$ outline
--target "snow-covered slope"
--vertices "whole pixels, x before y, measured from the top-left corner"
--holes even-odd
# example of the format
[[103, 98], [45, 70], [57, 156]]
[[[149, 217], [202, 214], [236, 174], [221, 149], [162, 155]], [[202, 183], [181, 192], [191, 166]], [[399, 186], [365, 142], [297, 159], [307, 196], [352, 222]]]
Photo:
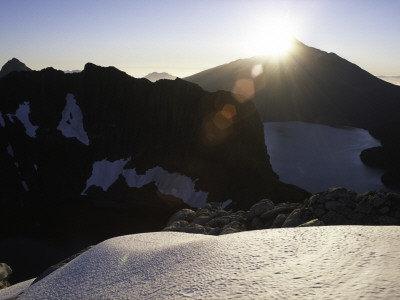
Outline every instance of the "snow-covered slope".
[[[216, 237], [212, 236], [167, 232], [147, 233], [113, 238], [98, 245], [25, 290], [19, 299], [115, 299], [216, 298], [220, 299], [233, 298], [295, 299], [394, 299], [400, 297], [400, 288], [398, 284], [400, 277], [400, 227], [333, 226], [325, 227], [293, 228], [244, 232]], [[7, 289], [0, 292], [0, 298], [4, 297]]]

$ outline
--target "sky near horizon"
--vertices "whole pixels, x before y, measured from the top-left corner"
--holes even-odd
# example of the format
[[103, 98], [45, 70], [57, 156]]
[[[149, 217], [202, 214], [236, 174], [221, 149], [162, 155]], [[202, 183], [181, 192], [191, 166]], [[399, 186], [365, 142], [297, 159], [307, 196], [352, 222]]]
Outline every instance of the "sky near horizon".
[[337, 54], [375, 75], [400, 75], [400, 0], [384, 0], [380, 1], [364, 0], [339, 0], [335, 1], [313, 0], [274, 1], [242, 0], [197, 1], [189, 0], [109, 0], [64, 1], [58, 0], [0, 0], [0, 67], [15, 56], [32, 69], [38, 70], [49, 66], [63, 70], [81, 70], [87, 61], [104, 66], [114, 66], [136, 77], [141, 77], [151, 72], [167, 72], [179, 77], [184, 77], [234, 60], [263, 54], [252, 48], [254, 40], [265, 40], [263, 29], [269, 26], [271, 20], [283, 20], [297, 39], [309, 46]]

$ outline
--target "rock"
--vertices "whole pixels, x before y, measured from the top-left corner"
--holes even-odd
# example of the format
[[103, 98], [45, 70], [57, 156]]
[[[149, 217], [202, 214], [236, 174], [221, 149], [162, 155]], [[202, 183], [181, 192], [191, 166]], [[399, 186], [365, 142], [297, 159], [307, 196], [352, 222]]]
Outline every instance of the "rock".
[[312, 215], [312, 210], [308, 208], [303, 208], [305, 209], [295, 209], [286, 219], [282, 226], [282, 228], [289, 227], [295, 227], [307, 222], [315, 218], [313, 214]]
[[365, 198], [357, 205], [356, 210], [356, 211], [367, 215], [370, 214], [373, 208], [373, 206], [369, 203], [368, 199], [365, 199]]
[[211, 227], [222, 227], [231, 222], [231, 220], [230, 216], [223, 216], [216, 218], [212, 219], [208, 222], [205, 224]]
[[379, 210], [380, 213], [385, 215], [386, 214], [390, 212], [390, 208], [387, 206], [384, 207], [380, 209]]
[[262, 221], [259, 217], [253, 217], [250, 224], [250, 228], [254, 230], [261, 229], [265, 226], [264, 225]]
[[194, 224], [205, 225], [210, 219], [210, 217], [205, 215], [202, 215], [197, 217], [193, 220], [192, 224]]
[[209, 235], [219, 235], [221, 231], [221, 229], [217, 227], [212, 229], [208, 232], [206, 233]]
[[172, 216], [168, 222], [167, 227], [171, 225], [174, 222], [180, 220], [184, 220], [190, 222], [191, 222], [195, 219], [196, 215], [196, 214], [193, 210], [189, 209], [183, 209], [181, 210], [180, 210], [174, 214]]
[[234, 228], [227, 226], [223, 228], [219, 235], [223, 235], [228, 234], [240, 232], [242, 230], [236, 229], [238, 228]]
[[371, 201], [374, 208], [378, 208], [382, 206], [386, 201], [386, 198], [384, 194], [383, 193], [379, 193], [375, 195], [372, 199], [372, 201]]
[[256, 216], [259, 216], [263, 214], [268, 211], [272, 210], [273, 209], [275, 205], [274, 204], [271, 200], [267, 199], [262, 199], [264, 200], [261, 200], [252, 206], [249, 211], [248, 218], [250, 218], [250, 219]]
[[287, 214], [292, 212], [292, 211], [300, 206], [300, 204], [296, 203], [280, 203], [276, 205], [274, 209], [271, 210], [266, 212], [260, 216], [261, 219], [265, 221], [272, 220], [276, 218], [279, 214]]
[[0, 263], [0, 281], [3, 280], [8, 279], [8, 277], [12, 274], [12, 270], [10, 266], [5, 263]]
[[189, 233], [200, 234], [206, 234], [206, 230], [204, 226], [197, 224], [190, 224], [190, 225], [184, 228], [183, 232]]
[[317, 203], [325, 203], [329, 201], [338, 201], [344, 203], [345, 203], [349, 206], [354, 206], [354, 202], [356, 198], [357, 194], [353, 191], [340, 187], [336, 187], [338, 188], [331, 188], [323, 192], [316, 195], [320, 195], [319, 196], [317, 200], [316, 199]]
[[185, 220], [177, 220], [179, 221], [175, 221], [171, 224], [162, 230], [163, 231], [181, 231], [182, 228], [184, 228], [189, 225], [189, 222]]
[[286, 214], [281, 214], [277, 215], [271, 227], [272, 228], [281, 228], [286, 219], [288, 215]]
[[229, 212], [226, 211], [221, 209], [219, 209], [215, 211], [211, 214], [211, 218], [215, 218], [223, 216], [225, 216], [229, 215]]
[[327, 225], [349, 225], [355, 223], [353, 222], [352, 222], [344, 216], [338, 213], [333, 211], [330, 211], [324, 215], [321, 220]]
[[396, 218], [387, 216], [380, 216], [379, 219], [379, 224], [382, 225], [400, 225], [400, 220]]
[[316, 206], [318, 207], [313, 207], [312, 210], [315, 216], [317, 216], [319, 218], [323, 216], [326, 212], [325, 208], [321, 206]]
[[223, 227], [221, 231], [220, 235], [227, 234], [244, 231], [246, 230], [246, 228], [244, 224], [240, 222], [236, 221], [233, 221]]
[[0, 263], [0, 289], [10, 286], [10, 284], [8, 281], [9, 277], [12, 273], [12, 268], [11, 270], [10, 266], [5, 263]]
[[298, 226], [296, 227], [304, 227], [319, 226], [323, 226], [325, 225], [324, 222], [323, 222], [318, 219], [314, 219], [310, 221], [305, 223]]
[[201, 208], [197, 210], [196, 213], [197, 216], [209, 216], [211, 215], [211, 211], [209, 209], [205, 208]]
[[341, 213], [346, 207], [346, 203], [345, 203], [341, 201], [335, 200], [332, 200], [325, 202], [325, 207], [328, 211], [330, 210]]

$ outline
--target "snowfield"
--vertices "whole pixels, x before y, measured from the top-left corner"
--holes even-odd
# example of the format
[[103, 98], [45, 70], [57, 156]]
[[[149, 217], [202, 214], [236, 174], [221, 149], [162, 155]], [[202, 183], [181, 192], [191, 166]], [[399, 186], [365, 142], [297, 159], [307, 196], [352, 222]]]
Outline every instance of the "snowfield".
[[[20, 288], [23, 292], [18, 299], [112, 299], [219, 298], [308, 299], [400, 299], [400, 227], [348, 226], [327, 226], [323, 227], [289, 228], [249, 231], [215, 237], [211, 236], [169, 232], [161, 232], [140, 234], [117, 237], [103, 242], [96, 246], [36, 283], [27, 288]], [[7, 289], [0, 291], [0, 299], [5, 299], [4, 295], [10, 296]]]

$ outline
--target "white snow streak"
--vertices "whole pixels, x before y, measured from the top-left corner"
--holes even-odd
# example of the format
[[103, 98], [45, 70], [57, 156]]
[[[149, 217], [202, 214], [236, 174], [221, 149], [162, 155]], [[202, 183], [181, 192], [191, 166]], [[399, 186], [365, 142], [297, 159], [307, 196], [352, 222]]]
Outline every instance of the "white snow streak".
[[[15, 117], [24, 125], [26, 134], [30, 137], [32, 138], [36, 138], [36, 131], [38, 128], [38, 126], [34, 126], [31, 122], [29, 118], [30, 110], [30, 106], [29, 102], [23, 102], [25, 103], [19, 105], [18, 109], [16, 110], [15, 114], [6, 114], [6, 115], [9, 119], [11, 123], [14, 123], [14, 117]], [[3, 128], [5, 125], [5, 121], [0, 112], [0, 124]]]
[[91, 186], [97, 186], [101, 187], [106, 192], [110, 186], [117, 180], [119, 176], [122, 172], [123, 168], [129, 160], [123, 159], [118, 160], [113, 162], [107, 161], [105, 158], [105, 160], [94, 162], [92, 169], [92, 173], [91, 177], [87, 180], [86, 187], [82, 193], [82, 195], [86, 194], [87, 189]]
[[[174, 299], [178, 298], [211, 299], [253, 298], [264, 299], [399, 299], [400, 295], [400, 227], [392, 226], [379, 227], [367, 226], [328, 226], [324, 227], [291, 228], [250, 231], [215, 237], [211, 236], [169, 232], [146, 233], [113, 238], [98, 245], [28, 288], [18, 299]], [[0, 291], [0, 297], [8, 290]]]
[[29, 102], [23, 102], [25, 103], [19, 105], [19, 107], [16, 112], [15, 115], [23, 124], [25, 128], [26, 132], [26, 134], [32, 138], [36, 138], [36, 131], [38, 127], [39, 126], [34, 126], [30, 121], [29, 117], [30, 111], [30, 107]]
[[11, 123], [14, 123], [14, 119], [13, 119], [15, 115], [10, 114], [6, 114], [6, 115]]
[[26, 191], [29, 191], [29, 188], [26, 182], [25, 181], [21, 181], [21, 183], [23, 187]]
[[183, 200], [184, 202], [193, 207], [201, 207], [205, 205], [208, 196], [208, 192], [200, 191], [196, 191], [194, 182], [187, 176], [177, 173], [171, 173], [158, 166], [148, 170], [143, 175], [139, 175], [136, 173], [136, 169], [124, 169], [124, 167], [130, 159], [122, 159], [112, 162], [105, 160], [94, 163], [91, 177], [87, 181], [86, 186], [82, 193], [84, 195], [90, 186], [99, 186], [105, 191], [117, 180], [120, 175], [124, 177], [129, 187], [134, 187], [139, 188], [153, 181], [161, 193], [168, 195], [172, 195]]
[[89, 139], [85, 130], [83, 126], [83, 117], [82, 112], [76, 102], [74, 95], [69, 93], [66, 97], [66, 105], [62, 113], [62, 118], [57, 128], [57, 129], [61, 131], [64, 136], [68, 138], [76, 138], [85, 145], [89, 145]]

